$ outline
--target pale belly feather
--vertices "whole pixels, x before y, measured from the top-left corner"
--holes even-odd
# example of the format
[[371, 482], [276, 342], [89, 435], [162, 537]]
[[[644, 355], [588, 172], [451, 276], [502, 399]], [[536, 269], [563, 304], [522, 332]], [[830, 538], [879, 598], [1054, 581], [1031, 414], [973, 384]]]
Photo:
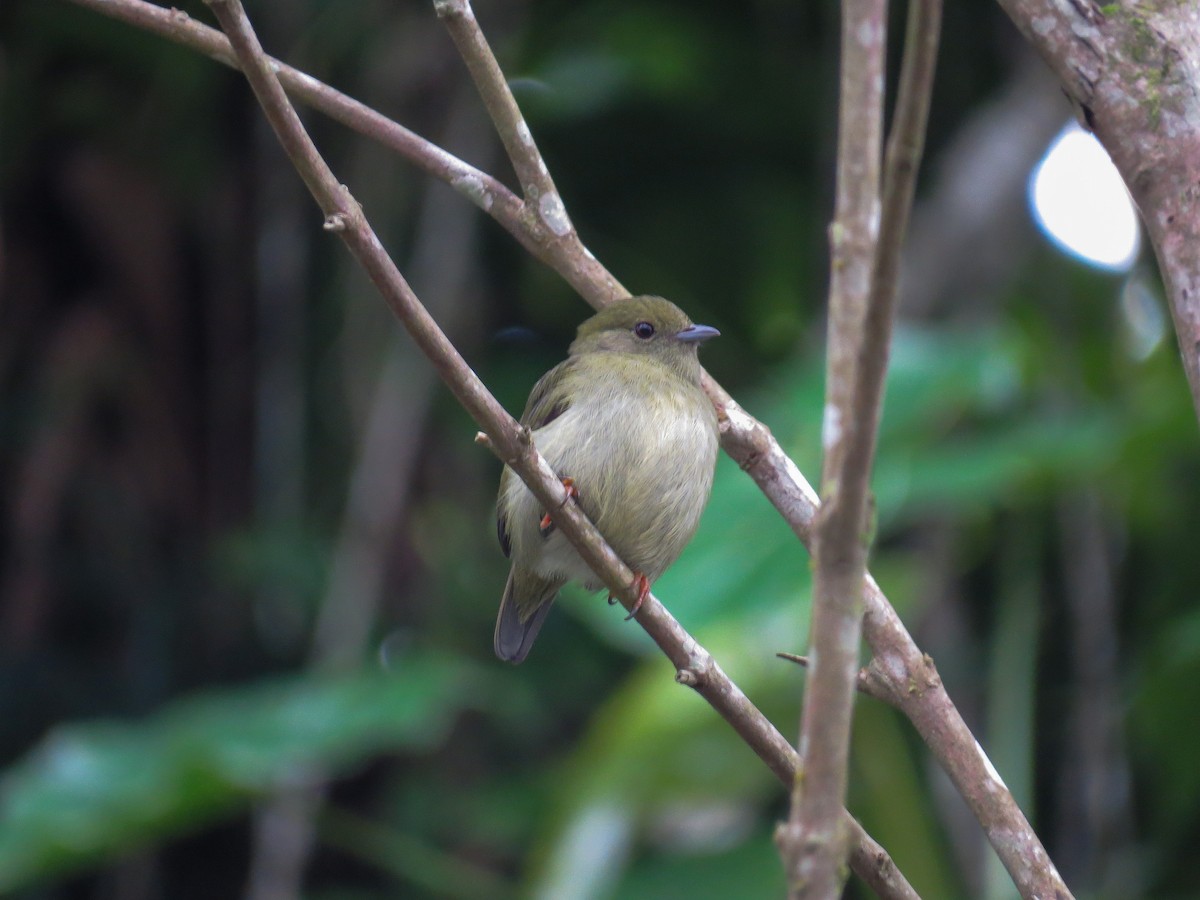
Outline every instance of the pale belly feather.
[[[576, 405], [534, 434], [534, 443], [559, 475], [573, 477], [581, 506], [627, 564], [653, 581], [677, 558], [695, 531], [710, 491], [717, 452], [716, 414], [706, 400], [696, 404], [690, 385], [669, 386], [655, 394], [655, 402], [667, 407], [658, 427], [647, 426], [636, 413], [643, 398], [602, 397], [598, 402]], [[556, 530], [544, 538], [538, 527], [544, 510], [520, 480], [510, 476], [506, 485], [506, 505], [514, 558], [522, 559], [543, 577], [581, 580], [591, 590], [601, 585], [562, 534]]]

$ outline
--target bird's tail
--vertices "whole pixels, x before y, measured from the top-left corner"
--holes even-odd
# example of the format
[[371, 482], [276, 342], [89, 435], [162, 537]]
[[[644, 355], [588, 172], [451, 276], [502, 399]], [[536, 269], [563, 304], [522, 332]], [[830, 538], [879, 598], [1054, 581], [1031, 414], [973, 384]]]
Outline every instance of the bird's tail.
[[[510, 572], [503, 594], [494, 633], [494, 649], [497, 657], [517, 665], [525, 659], [561, 586], [562, 581], [544, 581], [531, 573], [519, 572], [515, 565]], [[519, 604], [515, 598], [518, 586], [525, 603]]]

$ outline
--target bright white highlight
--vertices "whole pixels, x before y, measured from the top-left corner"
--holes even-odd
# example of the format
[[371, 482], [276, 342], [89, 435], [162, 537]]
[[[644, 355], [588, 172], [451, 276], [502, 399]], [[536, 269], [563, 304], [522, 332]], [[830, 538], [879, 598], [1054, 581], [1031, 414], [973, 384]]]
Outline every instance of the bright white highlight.
[[1092, 265], [1114, 271], [1127, 272], [1137, 258], [1140, 245], [1140, 229], [1136, 212], [1121, 179], [1106, 152], [1094, 137], [1073, 122], [1059, 134], [1031, 176], [1029, 195], [1035, 217], [1046, 234], [1065, 251]]
[[822, 436], [823, 449], [827, 452], [842, 439], [841, 410], [832, 403], [827, 403], [823, 413]]
[[982, 761], [989, 776], [1003, 788], [1007, 789], [1002, 779], [980, 744], [976, 739], [975, 747], [979, 756]]
[[565, 208], [558, 194], [551, 191], [540, 198], [538, 206], [543, 221], [556, 236], [563, 237], [571, 231], [572, 226]]

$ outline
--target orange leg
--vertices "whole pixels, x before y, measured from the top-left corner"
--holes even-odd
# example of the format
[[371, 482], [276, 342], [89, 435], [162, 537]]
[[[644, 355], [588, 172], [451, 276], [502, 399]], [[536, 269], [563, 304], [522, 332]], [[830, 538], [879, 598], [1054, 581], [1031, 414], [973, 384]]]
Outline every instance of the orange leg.
[[[561, 481], [567, 493], [568, 500], [578, 500], [579, 496], [578, 490], [574, 484], [573, 478], [567, 477], [563, 477]], [[553, 523], [549, 513], [545, 513], [539, 523], [539, 529], [543, 537], [547, 537], [553, 528]]]
[[637, 592], [637, 598], [625, 621], [633, 619], [641, 608], [644, 602], [649, 595], [650, 591], [650, 583], [644, 574], [635, 572], [632, 585]]

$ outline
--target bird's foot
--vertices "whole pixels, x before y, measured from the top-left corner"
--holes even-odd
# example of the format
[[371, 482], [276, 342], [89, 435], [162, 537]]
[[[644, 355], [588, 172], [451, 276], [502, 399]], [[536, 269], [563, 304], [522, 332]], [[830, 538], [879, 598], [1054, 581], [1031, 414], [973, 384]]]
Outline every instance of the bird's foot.
[[625, 621], [628, 621], [636, 616], [648, 596], [650, 592], [650, 582], [644, 574], [635, 572], [632, 586], [637, 592], [637, 598]]
[[[567, 500], [573, 500], [578, 501], [579, 495], [578, 489], [575, 487], [573, 478], [569, 477], [562, 477], [561, 482], [566, 490]], [[553, 530], [554, 526], [549, 513], [545, 513], [539, 523], [539, 530], [542, 537], [546, 539]]]

